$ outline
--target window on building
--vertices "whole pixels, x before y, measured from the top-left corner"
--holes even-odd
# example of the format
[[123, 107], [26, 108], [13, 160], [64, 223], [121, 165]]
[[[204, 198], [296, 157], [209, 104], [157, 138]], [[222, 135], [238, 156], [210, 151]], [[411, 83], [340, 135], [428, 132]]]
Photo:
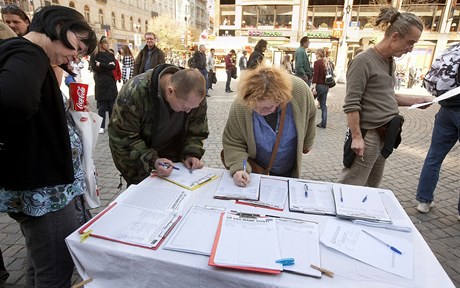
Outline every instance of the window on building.
[[88, 23], [91, 23], [90, 18], [90, 10], [88, 6], [86, 4], [84, 7], [84, 17]]
[[274, 18], [275, 6], [258, 6], [259, 14], [257, 25], [258, 27], [263, 26], [269, 26], [273, 27], [274, 25]]
[[139, 33], [143, 32], [142, 31], [141, 19], [139, 18], [137, 22], [138, 32]]
[[126, 29], [125, 19], [125, 15], [123, 13], [121, 16], [121, 27], [122, 29]]
[[343, 8], [343, 6], [339, 6], [335, 5], [334, 6], [322, 5], [318, 5], [308, 9], [308, 22], [311, 18], [311, 25], [307, 24], [307, 30], [313, 30], [317, 29], [324, 30], [328, 30], [332, 29], [334, 21], [341, 20], [341, 16]]
[[222, 5], [220, 8], [220, 13], [221, 25], [227, 26], [231, 25], [235, 25], [235, 5]]
[[59, 3], [60, 5], [59, 0], [52, 0], [52, 4], [55, 5], [59, 5]]
[[242, 28], [256, 28], [257, 26], [257, 6], [252, 5], [248, 6], [250, 5], [246, 6], [243, 6], [242, 9], [243, 14], [242, 21]]
[[145, 23], [144, 27], [145, 25], [145, 30], [146, 32], [149, 31], [148, 26], [148, 22], [146, 19]]
[[134, 22], [133, 17], [130, 17], [130, 30], [133, 31], [134, 31]]
[[75, 4], [72, 0], [70, 3], [69, 1], [69, 6], [70, 8], [74, 8], [75, 10]]
[[435, 32], [435, 31], [439, 32], [441, 19], [445, 5], [440, 3], [435, 4], [431, 3], [432, 4], [422, 4], [402, 5], [402, 11], [408, 11], [417, 15], [422, 21], [424, 25], [425, 30]]
[[450, 32], [457, 32], [459, 31], [460, 19], [460, 5], [457, 5], [455, 10], [453, 11], [452, 16], [452, 22], [450, 28]]
[[276, 20], [275, 21], [275, 29], [289, 29], [291, 28], [292, 20], [293, 6], [276, 6], [275, 9]]
[[99, 23], [102, 25], [104, 25], [104, 17], [102, 9], [99, 9], [99, 14], [98, 12], [99, 18]]
[[112, 19], [112, 25], [115, 29], [117, 26], [116, 21], [116, 17], [114, 12], [113, 11], [111, 15]]

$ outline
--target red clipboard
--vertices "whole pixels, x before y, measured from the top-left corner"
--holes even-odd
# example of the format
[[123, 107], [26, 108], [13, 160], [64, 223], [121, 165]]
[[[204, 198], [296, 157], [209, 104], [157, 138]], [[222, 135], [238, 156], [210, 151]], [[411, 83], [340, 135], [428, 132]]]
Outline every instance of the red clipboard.
[[231, 266], [216, 264], [214, 261], [215, 256], [217, 247], [219, 242], [221, 231], [223, 219], [225, 212], [222, 212], [220, 218], [216, 233], [216, 234], [212, 249], [208, 264], [210, 266], [220, 267], [234, 269], [250, 271], [265, 273], [272, 274], [279, 274], [283, 271], [279, 270], [261, 268], [247, 267], [235, 266]]
[[[90, 236], [97, 238], [111, 241], [128, 245], [152, 250], [156, 250], [161, 246], [163, 242], [183, 216], [178, 216], [178, 218], [173, 222], [171, 226], [165, 233], [160, 240], [156, 246], [152, 247], [147, 246], [145, 245], [128, 242], [108, 237], [94, 233], [89, 233], [89, 237]], [[114, 207], [116, 206], [117, 202], [113, 202], [106, 208], [102, 211], [95, 217], [93, 218], [78, 230], [79, 234], [84, 234], [89, 227], [100, 218]]]

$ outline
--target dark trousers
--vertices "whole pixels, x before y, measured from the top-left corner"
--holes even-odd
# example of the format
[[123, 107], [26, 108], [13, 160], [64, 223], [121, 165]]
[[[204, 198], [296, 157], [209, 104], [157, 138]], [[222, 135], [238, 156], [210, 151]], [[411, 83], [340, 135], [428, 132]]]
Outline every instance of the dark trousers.
[[111, 116], [114, 103], [115, 100], [98, 100], [97, 103], [98, 115], [102, 117], [102, 119], [101, 128], [105, 128], [105, 120], [106, 112], [110, 113], [109, 114], [109, 119]]
[[206, 81], [206, 95], [208, 95], [209, 84], [208, 75], [208, 70], [207, 72], [206, 68], [202, 68], [204, 69], [198, 69], [200, 72], [204, 77]]
[[67, 206], [60, 210], [37, 217], [30, 216], [23, 213], [9, 213], [10, 217], [16, 220], [19, 224], [26, 243], [27, 252], [26, 263], [27, 261], [26, 282], [26, 288], [65, 288], [71, 286], [71, 279], [74, 268], [74, 264], [71, 257], [65, 242], [65, 238], [73, 232], [82, 224], [78, 219], [78, 210], [75, 198]]
[[4, 261], [3, 260], [3, 256], [1, 250], [0, 251], [0, 288], [4, 288], [6, 287], [6, 283], [7, 279], [9, 276], [9, 274], [5, 267]]
[[231, 70], [226, 70], [227, 77], [225, 89], [227, 90], [225, 91], [229, 91], [230, 89], [230, 83], [232, 78], [231, 75], [232, 74]]
[[208, 89], [212, 88], [213, 80], [215, 76], [215, 74], [211, 69], [209, 72], [208, 70], [208, 74], [207, 83], [208, 83], [207, 88]]

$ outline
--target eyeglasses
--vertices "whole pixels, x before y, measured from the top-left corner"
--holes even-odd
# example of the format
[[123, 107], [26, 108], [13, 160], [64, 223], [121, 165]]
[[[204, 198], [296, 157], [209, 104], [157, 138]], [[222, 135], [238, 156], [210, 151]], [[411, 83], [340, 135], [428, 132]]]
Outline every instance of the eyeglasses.
[[[77, 48], [74, 47], [74, 50], [77, 50], [77, 56], [78, 58], [82, 58], [83, 56], [87, 54], [87, 48], [86, 46], [81, 40], [76, 33], [72, 31], [74, 34], [78, 42], [77, 44]], [[84, 49], [81, 48], [81, 44], [83, 44]]]

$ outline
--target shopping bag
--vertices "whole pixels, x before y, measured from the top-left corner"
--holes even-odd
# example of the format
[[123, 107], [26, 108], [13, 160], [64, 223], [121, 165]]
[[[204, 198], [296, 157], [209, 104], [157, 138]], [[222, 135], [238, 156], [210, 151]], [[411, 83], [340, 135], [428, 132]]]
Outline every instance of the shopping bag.
[[99, 129], [102, 122], [102, 117], [93, 112], [79, 111], [75, 111], [69, 108], [69, 111], [76, 125], [80, 132], [83, 148], [83, 160], [82, 165], [86, 175], [85, 180], [87, 188], [84, 195], [85, 201], [89, 208], [96, 208], [101, 205], [97, 183], [97, 175], [95, 166], [93, 156], [99, 133]]

